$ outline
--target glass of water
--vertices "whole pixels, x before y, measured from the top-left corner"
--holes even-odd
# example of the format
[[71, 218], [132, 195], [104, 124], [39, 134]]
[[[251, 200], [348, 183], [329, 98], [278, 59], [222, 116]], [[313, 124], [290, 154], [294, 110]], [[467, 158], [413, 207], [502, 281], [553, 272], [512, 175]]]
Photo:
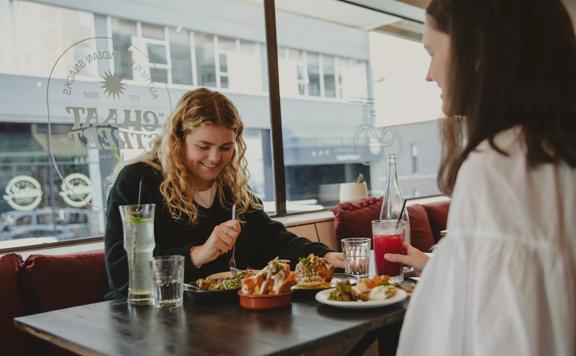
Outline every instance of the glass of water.
[[161, 256], [154, 258], [153, 267], [155, 291], [155, 302], [157, 307], [175, 307], [181, 305], [183, 300], [184, 265], [184, 256], [172, 255], [170, 256]]
[[345, 273], [351, 275], [362, 278], [368, 277], [370, 262], [370, 258], [371, 238], [346, 238], [341, 240], [342, 251], [343, 251], [345, 262]]
[[154, 220], [155, 204], [140, 204], [136, 205], [123, 205], [119, 207], [122, 219], [124, 236], [123, 241], [123, 245], [127, 255], [129, 274], [129, 288], [127, 300], [129, 304], [137, 304], [149, 305], [153, 304], [154, 298], [152, 270], [153, 251], [155, 247], [154, 230]]

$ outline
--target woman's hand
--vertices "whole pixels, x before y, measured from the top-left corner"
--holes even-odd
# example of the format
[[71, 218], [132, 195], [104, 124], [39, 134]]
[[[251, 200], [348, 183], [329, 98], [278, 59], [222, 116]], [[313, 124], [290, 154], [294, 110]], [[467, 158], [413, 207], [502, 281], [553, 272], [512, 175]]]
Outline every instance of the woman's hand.
[[190, 254], [192, 262], [195, 266], [199, 267], [214, 260], [221, 255], [231, 250], [235, 244], [236, 240], [240, 233], [241, 229], [240, 223], [234, 219], [225, 222], [215, 227], [212, 233], [204, 244], [193, 248], [190, 250]]
[[343, 253], [333, 252], [329, 252], [325, 254], [323, 258], [333, 266], [336, 267], [340, 268], [344, 268], [344, 257]]
[[429, 258], [428, 256], [408, 243], [404, 242], [404, 247], [406, 251], [406, 255], [400, 254], [394, 254], [388, 253], [384, 255], [385, 259], [391, 262], [397, 262], [409, 266], [413, 267], [417, 275], [419, 276], [424, 268]]

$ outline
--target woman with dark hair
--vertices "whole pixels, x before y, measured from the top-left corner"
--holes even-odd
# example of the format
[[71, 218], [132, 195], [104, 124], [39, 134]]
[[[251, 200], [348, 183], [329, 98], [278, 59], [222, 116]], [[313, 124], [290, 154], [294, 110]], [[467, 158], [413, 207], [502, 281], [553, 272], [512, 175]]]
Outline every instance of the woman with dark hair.
[[[262, 203], [250, 189], [248, 183], [247, 163], [245, 158], [246, 146], [243, 136], [244, 125], [236, 108], [227, 97], [217, 91], [201, 88], [185, 93], [164, 126], [164, 132], [156, 141], [152, 149], [131, 163], [124, 166], [113, 179], [114, 183], [108, 199], [105, 239], [106, 265], [110, 289], [109, 298], [125, 297], [128, 292], [128, 268], [127, 255], [123, 247], [123, 232], [119, 206], [141, 203], [156, 203], [154, 227], [155, 241], [154, 255], [180, 254], [185, 257], [185, 280], [190, 281], [215, 273], [229, 270], [229, 261], [233, 252], [238, 268], [264, 267], [269, 260], [279, 257], [291, 260], [294, 268], [300, 257], [304, 257], [311, 253], [323, 257], [336, 267], [343, 267], [343, 256], [322, 244], [298, 237], [285, 229], [283, 225], [270, 219], [263, 209]], [[232, 205], [236, 206], [236, 217], [232, 218]]]
[[427, 12], [423, 42], [432, 59], [426, 80], [435, 81], [442, 91], [443, 109], [447, 116], [443, 124], [443, 156], [438, 178], [440, 188], [452, 198], [448, 222], [448, 234], [441, 242], [430, 260], [408, 244], [407, 255], [386, 255], [387, 259], [411, 265], [424, 272], [407, 312], [400, 340], [398, 355], [575, 355], [576, 313], [576, 44], [573, 24], [560, 0], [432, 0]]

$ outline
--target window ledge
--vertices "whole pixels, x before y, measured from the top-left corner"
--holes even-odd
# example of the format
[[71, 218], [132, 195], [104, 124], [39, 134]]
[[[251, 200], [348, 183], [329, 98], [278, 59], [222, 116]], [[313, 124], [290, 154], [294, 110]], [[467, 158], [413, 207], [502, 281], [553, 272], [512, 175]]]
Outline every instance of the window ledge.
[[330, 221], [334, 219], [334, 215], [331, 210], [322, 210], [322, 211], [297, 214], [281, 217], [276, 217], [272, 219], [278, 221], [288, 227], [310, 224], [319, 222]]

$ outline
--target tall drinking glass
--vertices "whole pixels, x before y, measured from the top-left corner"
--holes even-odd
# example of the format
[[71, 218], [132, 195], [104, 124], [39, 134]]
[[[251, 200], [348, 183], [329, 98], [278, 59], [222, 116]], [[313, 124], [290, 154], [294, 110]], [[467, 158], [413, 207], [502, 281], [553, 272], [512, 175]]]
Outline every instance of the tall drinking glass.
[[375, 263], [376, 267], [376, 273], [379, 275], [387, 275], [391, 277], [394, 282], [403, 282], [402, 264], [388, 261], [384, 257], [385, 253], [405, 254], [403, 243], [403, 232], [404, 226], [402, 221], [398, 222], [397, 220], [376, 220], [372, 222], [372, 227]]
[[369, 273], [370, 255], [370, 238], [345, 238], [341, 240], [341, 244], [345, 262], [345, 273], [362, 278], [368, 277]]
[[154, 288], [152, 268], [153, 256], [153, 251], [155, 246], [154, 233], [154, 218], [155, 204], [141, 204], [139, 205], [124, 205], [119, 207], [121, 214], [123, 224], [124, 236], [124, 249], [126, 250], [129, 270], [129, 281], [128, 296], [127, 300], [129, 304], [154, 305]]

